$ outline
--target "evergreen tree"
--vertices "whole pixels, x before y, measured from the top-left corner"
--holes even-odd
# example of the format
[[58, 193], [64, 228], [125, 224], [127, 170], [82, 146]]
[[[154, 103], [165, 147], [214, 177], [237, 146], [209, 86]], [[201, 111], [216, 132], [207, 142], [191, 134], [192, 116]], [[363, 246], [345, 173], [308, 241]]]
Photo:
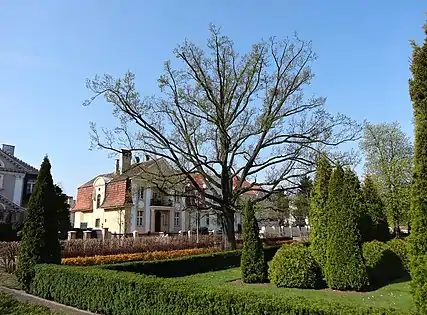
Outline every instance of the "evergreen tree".
[[325, 277], [329, 287], [338, 290], [362, 290], [368, 286], [368, 278], [366, 268], [364, 264], [362, 253], [361, 239], [359, 229], [359, 216], [361, 204], [361, 198], [360, 185], [357, 176], [350, 170], [344, 171], [342, 167], [338, 165], [331, 176], [329, 188], [329, 194], [327, 203], [328, 211], [328, 239], [326, 255]]
[[415, 131], [415, 146], [411, 211], [412, 209], [411, 222], [411, 259], [410, 268], [412, 279], [412, 291], [418, 314], [427, 314], [427, 305], [426, 301], [427, 293], [427, 204], [427, 103], [427, 22], [424, 27], [426, 36], [423, 46], [419, 46], [413, 42], [412, 44], [413, 48], [412, 63], [410, 69], [412, 73], [412, 78], [409, 82], [410, 96], [413, 103]]
[[67, 197], [63, 192], [61, 188], [57, 185], [54, 185], [56, 199], [55, 206], [57, 210], [58, 220], [58, 228], [60, 236], [60, 239], [65, 239], [67, 238], [67, 234], [71, 227], [70, 219], [69, 214], [69, 205], [67, 202]]
[[262, 243], [259, 237], [259, 229], [254, 210], [253, 204], [249, 199], [246, 203], [244, 211], [243, 234], [243, 247], [241, 261], [242, 280], [246, 283], [259, 283], [264, 282], [267, 278], [267, 264], [265, 260]]
[[364, 182], [363, 189], [362, 189], [364, 201], [365, 212], [368, 217], [368, 227], [365, 236], [362, 228], [361, 230], [362, 236], [362, 241], [369, 241], [376, 240], [384, 242], [390, 240], [390, 234], [387, 219], [385, 212], [385, 206], [382, 200], [378, 190], [375, 184], [370, 176], [366, 176]]
[[23, 228], [17, 267], [17, 276], [24, 288], [28, 290], [34, 274], [34, 265], [41, 263], [54, 263], [59, 264], [61, 260], [60, 253], [60, 245], [58, 239], [58, 225], [57, 212], [55, 206], [55, 194], [51, 172], [51, 166], [48, 158], [45, 157], [41, 166], [34, 189], [29, 201]]
[[327, 231], [327, 211], [326, 204], [328, 197], [328, 188], [332, 169], [330, 163], [325, 155], [321, 155], [318, 160], [312, 194], [310, 202], [309, 223], [311, 228], [310, 233], [310, 241], [311, 243], [310, 248], [313, 256], [320, 266], [324, 268], [326, 261]]
[[292, 210], [292, 216], [294, 217], [295, 221], [298, 226], [305, 226], [306, 219], [309, 215], [310, 207], [310, 197], [313, 185], [312, 180], [306, 175], [301, 177], [297, 191], [294, 200], [294, 206]]

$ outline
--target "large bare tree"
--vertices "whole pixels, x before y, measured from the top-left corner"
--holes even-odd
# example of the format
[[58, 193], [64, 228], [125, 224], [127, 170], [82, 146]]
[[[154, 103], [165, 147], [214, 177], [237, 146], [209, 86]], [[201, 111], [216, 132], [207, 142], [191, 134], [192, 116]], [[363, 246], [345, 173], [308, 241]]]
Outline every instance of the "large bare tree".
[[[165, 62], [164, 73], [158, 80], [162, 96], [141, 97], [135, 86], [135, 74], [128, 72], [121, 78], [104, 75], [87, 81], [87, 86], [94, 94], [85, 104], [89, 105], [102, 95], [112, 107], [120, 125], [112, 130], [103, 129], [101, 135], [96, 125], [92, 122], [92, 138], [95, 146], [117, 152], [123, 147], [166, 160], [184, 178], [195, 187], [205, 203], [222, 216], [226, 248], [235, 248], [234, 221], [237, 200], [250, 190], [264, 190], [253, 201], [261, 201], [277, 190], [294, 189], [300, 176], [311, 172], [318, 152], [327, 150], [331, 156], [343, 157], [335, 148], [345, 142], [354, 140], [359, 137], [360, 126], [344, 115], [331, 115], [325, 110], [323, 97], [304, 97], [304, 88], [310, 85], [313, 75], [311, 65], [316, 57], [309, 42], [303, 41], [295, 36], [278, 41], [274, 38], [254, 44], [248, 53], [241, 55], [235, 50], [234, 43], [229, 37], [223, 36], [218, 28], [211, 26], [206, 49], [202, 48], [187, 40], [173, 51], [180, 64], [176, 67], [169, 61]], [[201, 174], [206, 183], [206, 189], [196, 184], [194, 173]]]

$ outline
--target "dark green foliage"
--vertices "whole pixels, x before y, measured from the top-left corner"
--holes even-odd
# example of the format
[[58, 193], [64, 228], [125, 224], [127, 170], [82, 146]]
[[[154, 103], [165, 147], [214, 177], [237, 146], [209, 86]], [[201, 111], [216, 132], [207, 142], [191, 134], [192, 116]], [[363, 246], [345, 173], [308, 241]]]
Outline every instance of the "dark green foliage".
[[12, 223], [0, 223], [0, 241], [18, 241], [19, 239], [18, 234], [17, 236], [18, 231]]
[[412, 243], [411, 250], [410, 268], [412, 279], [412, 287], [414, 300], [419, 314], [427, 314], [427, 207], [427, 22], [424, 28], [426, 35], [423, 46], [419, 46], [413, 43], [412, 63], [410, 69], [412, 73], [412, 79], [409, 80], [410, 96], [413, 103], [415, 131], [414, 160], [411, 211], [411, 239]]
[[59, 264], [61, 260], [60, 247], [58, 236], [58, 229], [57, 212], [55, 208], [55, 195], [51, 172], [51, 166], [47, 157], [45, 157], [41, 166], [37, 179], [34, 190], [30, 198], [23, 228], [17, 267], [17, 277], [25, 289], [28, 289], [34, 274], [34, 268], [35, 264], [44, 263], [54, 263]]
[[[112, 270], [122, 271], [126, 271], [166, 278], [180, 277], [194, 274], [239, 267], [241, 262], [242, 250], [235, 250], [229, 251], [208, 254], [204, 254], [165, 260], [153, 261], [145, 261], [129, 262], [102, 266], [99, 268], [104, 268]], [[267, 261], [273, 258], [280, 246], [273, 246], [264, 248], [264, 255]]]
[[387, 242], [388, 247], [389, 246], [390, 250], [394, 252], [399, 258], [401, 260], [403, 267], [404, 265], [405, 270], [409, 271], [409, 257], [410, 245], [408, 241], [400, 239], [395, 238]]
[[63, 192], [61, 188], [57, 185], [54, 185], [55, 192], [56, 198], [55, 206], [57, 210], [58, 216], [58, 227], [60, 238], [60, 239], [64, 240], [67, 238], [67, 234], [70, 229], [71, 229], [71, 225], [69, 215], [69, 205], [67, 202], [67, 197]]
[[36, 275], [31, 287], [31, 292], [35, 295], [69, 305], [101, 314], [118, 315], [130, 314], [139, 315], [159, 314], [178, 315], [184, 314], [201, 315], [257, 315], [261, 314], [278, 315], [286, 314], [299, 315], [396, 315], [410, 314], [400, 310], [386, 309], [363, 306], [358, 306], [326, 300], [308, 299], [298, 296], [292, 295], [285, 297], [253, 290], [243, 290], [239, 284], [234, 287], [227, 286], [223, 287], [199, 283], [190, 278], [176, 279], [159, 278], [95, 268], [88, 268], [48, 265], [38, 265], [36, 269]]
[[358, 223], [361, 204], [361, 195], [359, 182], [356, 175], [350, 170], [344, 171], [342, 167], [338, 165], [332, 174], [329, 187], [329, 195], [327, 204], [328, 210], [328, 243], [326, 255], [327, 257], [326, 266], [324, 271], [327, 283], [330, 288], [340, 290], [355, 290], [359, 291], [367, 288], [369, 282], [365, 266], [363, 260], [360, 233], [358, 227]]
[[311, 244], [310, 249], [313, 256], [322, 268], [324, 268], [326, 261], [327, 233], [327, 209], [326, 205], [328, 197], [328, 188], [332, 169], [330, 163], [325, 155], [321, 155], [317, 163], [316, 174], [312, 191], [310, 202], [309, 223], [311, 228], [310, 235], [310, 240]]
[[367, 219], [368, 225], [366, 231], [362, 232], [362, 237], [364, 241], [377, 240], [382, 242], [390, 240], [390, 233], [385, 212], [385, 206], [382, 200], [378, 190], [370, 176], [366, 176], [364, 181], [363, 190], [362, 188], [363, 194], [365, 210], [365, 214], [369, 217]]
[[285, 245], [280, 248], [269, 265], [269, 276], [270, 282], [274, 283], [277, 287], [302, 288], [311, 288], [309, 289], [319, 288], [322, 284], [322, 279], [321, 270], [318, 264], [312, 256], [308, 247], [301, 244], [293, 244], [291, 245]]
[[310, 197], [313, 185], [312, 180], [307, 176], [301, 176], [300, 180], [296, 195], [294, 199], [294, 203], [295, 207], [292, 210], [292, 215], [295, 219], [296, 224], [300, 226], [305, 226], [306, 219], [309, 215], [310, 207]]
[[380, 286], [388, 283], [391, 281], [404, 277], [406, 274], [405, 268], [401, 260], [390, 248], [386, 243], [375, 241], [370, 242], [363, 243], [363, 254], [369, 277], [370, 282], [372, 286]]
[[265, 260], [262, 243], [259, 236], [259, 227], [256, 219], [252, 202], [248, 200], [246, 203], [244, 212], [243, 233], [243, 247], [241, 259], [242, 280], [246, 283], [263, 283], [267, 278], [267, 274], [268, 268]]

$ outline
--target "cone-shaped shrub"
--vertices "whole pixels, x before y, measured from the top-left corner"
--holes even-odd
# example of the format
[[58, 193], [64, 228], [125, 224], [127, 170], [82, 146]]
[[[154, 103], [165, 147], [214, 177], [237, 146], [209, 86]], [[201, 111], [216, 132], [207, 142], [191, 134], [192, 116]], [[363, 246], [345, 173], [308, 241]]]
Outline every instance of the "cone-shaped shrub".
[[60, 250], [60, 246], [58, 238], [58, 229], [57, 210], [55, 207], [55, 194], [51, 172], [51, 166], [48, 158], [45, 157], [41, 166], [33, 192], [29, 200], [28, 206], [24, 222], [24, 227], [22, 233], [22, 238], [18, 257], [17, 276], [24, 288], [28, 290], [34, 274], [34, 265], [41, 263], [54, 263], [59, 264], [61, 260]]
[[259, 237], [259, 228], [255, 216], [253, 204], [251, 201], [247, 201], [245, 205], [244, 211], [243, 234], [243, 247], [241, 259], [241, 269], [243, 282], [248, 283], [263, 283], [267, 278], [267, 269], [268, 267], [264, 257], [264, 253], [262, 243]]
[[360, 185], [356, 175], [352, 171], [348, 170], [344, 171], [342, 167], [338, 165], [331, 176], [327, 206], [328, 206], [328, 237], [326, 266], [324, 271], [327, 283], [330, 288], [338, 290], [354, 290], [359, 291], [365, 289], [369, 285], [366, 268], [363, 261], [361, 241], [358, 222], [361, 204], [361, 198]]
[[329, 182], [332, 170], [330, 163], [325, 155], [320, 155], [317, 165], [315, 179], [312, 191], [310, 202], [309, 222], [311, 230], [310, 231], [310, 248], [312, 255], [321, 267], [324, 268], [326, 261], [327, 233], [327, 209], [326, 204], [328, 196], [328, 190]]
[[363, 189], [362, 189], [364, 201], [365, 213], [369, 216], [368, 221], [367, 231], [365, 233], [362, 229], [362, 241], [369, 241], [376, 240], [384, 242], [390, 240], [390, 234], [386, 216], [385, 213], [385, 206], [379, 194], [378, 190], [370, 176], [366, 176], [364, 182]]
[[419, 46], [413, 43], [413, 48], [412, 63], [410, 68], [412, 73], [412, 78], [409, 83], [410, 91], [410, 96], [413, 103], [415, 132], [414, 159], [414, 166], [411, 207], [412, 212], [411, 217], [411, 247], [410, 270], [412, 278], [412, 291], [418, 314], [427, 314], [427, 305], [426, 301], [427, 295], [427, 204], [427, 22], [424, 27], [426, 36], [423, 46]]

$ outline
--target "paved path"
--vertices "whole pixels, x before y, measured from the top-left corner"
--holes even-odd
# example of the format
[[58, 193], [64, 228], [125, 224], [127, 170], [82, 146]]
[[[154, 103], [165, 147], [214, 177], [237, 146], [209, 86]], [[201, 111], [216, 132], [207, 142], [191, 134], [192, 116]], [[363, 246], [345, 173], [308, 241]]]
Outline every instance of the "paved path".
[[34, 296], [27, 293], [23, 291], [12, 289], [0, 286], [0, 291], [7, 293], [11, 295], [17, 299], [21, 301], [26, 301], [35, 304], [41, 305], [47, 307], [53, 311], [60, 312], [69, 315], [95, 315], [97, 314], [86, 311], [81, 310], [68, 306], [51, 301]]

